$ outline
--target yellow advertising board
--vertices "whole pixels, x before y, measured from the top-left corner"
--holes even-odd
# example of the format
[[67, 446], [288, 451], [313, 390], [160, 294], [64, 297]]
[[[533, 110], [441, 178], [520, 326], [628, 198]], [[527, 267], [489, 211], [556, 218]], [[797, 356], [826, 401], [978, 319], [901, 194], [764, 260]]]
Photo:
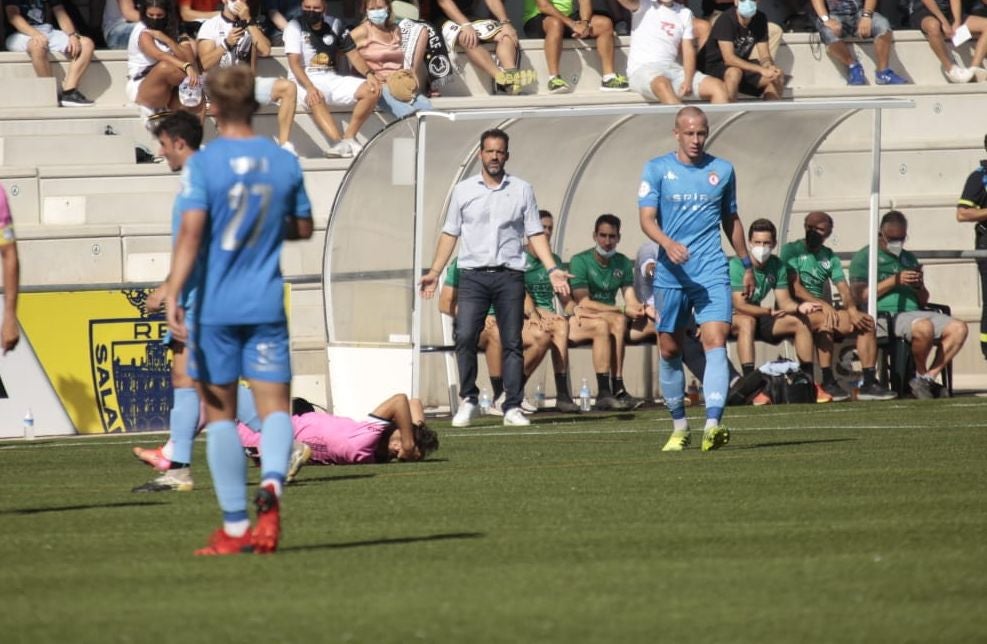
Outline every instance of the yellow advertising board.
[[163, 314], [148, 315], [144, 305], [151, 290], [145, 289], [46, 293], [22, 293], [19, 299], [19, 317], [26, 336], [66, 411], [79, 433], [111, 433], [167, 429], [171, 403], [170, 356], [161, 340], [168, 329]]

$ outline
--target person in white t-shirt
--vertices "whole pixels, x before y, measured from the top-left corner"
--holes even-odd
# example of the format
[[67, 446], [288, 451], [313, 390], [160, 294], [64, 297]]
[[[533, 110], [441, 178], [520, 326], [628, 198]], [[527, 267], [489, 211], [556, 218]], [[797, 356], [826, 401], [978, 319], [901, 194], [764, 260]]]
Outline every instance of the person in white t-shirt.
[[[191, 44], [186, 38], [180, 38], [169, 25], [175, 22], [168, 17], [171, 6], [170, 0], [145, 0], [141, 9], [141, 21], [134, 26], [128, 42], [128, 80], [126, 91], [128, 99], [140, 106], [147, 115], [166, 110], [179, 108], [181, 104], [177, 89], [187, 80], [186, 86], [195, 88], [200, 86], [198, 70]], [[200, 107], [198, 103], [185, 108], [196, 109]]]
[[[298, 85], [298, 103], [308, 107], [316, 124], [326, 137], [340, 140], [327, 151], [328, 156], [353, 157], [363, 148], [355, 139], [360, 128], [373, 111], [381, 95], [381, 86], [357, 50], [353, 41], [338, 19], [325, 15], [325, 0], [303, 0], [300, 18], [289, 21], [283, 35], [285, 51], [289, 65], [289, 78]], [[352, 117], [342, 137], [329, 111], [329, 105], [352, 107]], [[352, 68], [366, 79], [337, 74], [336, 59], [338, 53], [345, 54]]]
[[[204, 21], [197, 34], [199, 62], [204, 72], [236, 64], [246, 64], [256, 72], [256, 56], [271, 56], [271, 43], [251, 15], [248, 2], [241, 0], [226, 0], [220, 14]], [[287, 79], [257, 76], [255, 80], [255, 99], [259, 105], [279, 104], [278, 115], [278, 144], [283, 148], [295, 153], [290, 136], [296, 112], [297, 90], [295, 83]]]
[[630, 88], [648, 99], [667, 104], [680, 104], [684, 97], [693, 96], [715, 103], [729, 103], [729, 96], [723, 81], [697, 71], [695, 39], [693, 32], [693, 14], [688, 8], [671, 0], [617, 0], [632, 13], [631, 45], [628, 57], [628, 72]]

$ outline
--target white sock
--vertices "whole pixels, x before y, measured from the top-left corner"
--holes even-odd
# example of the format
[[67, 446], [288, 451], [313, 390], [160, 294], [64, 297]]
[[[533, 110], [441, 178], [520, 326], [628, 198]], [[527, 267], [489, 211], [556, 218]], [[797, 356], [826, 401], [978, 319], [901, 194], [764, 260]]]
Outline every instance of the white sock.
[[616, 73], [611, 73], [603, 76], [601, 80], [605, 82], [612, 79], [616, 77]]
[[707, 417], [705, 426], [705, 430], [713, 429], [719, 426], [719, 422], [716, 419], [708, 418]]
[[169, 439], [161, 449], [162, 455], [165, 459], [172, 460], [173, 456], [173, 449], [174, 447], [172, 441]]
[[261, 488], [271, 484], [274, 488], [275, 493], [279, 500], [282, 495], [282, 484], [275, 479], [266, 479], [261, 482]]
[[234, 538], [241, 537], [246, 534], [246, 533], [249, 528], [249, 519], [243, 519], [243, 520], [231, 522], [224, 521], [224, 525], [223, 528], [227, 535]]
[[688, 431], [688, 418], [683, 418], [681, 419], [673, 419], [673, 431]]

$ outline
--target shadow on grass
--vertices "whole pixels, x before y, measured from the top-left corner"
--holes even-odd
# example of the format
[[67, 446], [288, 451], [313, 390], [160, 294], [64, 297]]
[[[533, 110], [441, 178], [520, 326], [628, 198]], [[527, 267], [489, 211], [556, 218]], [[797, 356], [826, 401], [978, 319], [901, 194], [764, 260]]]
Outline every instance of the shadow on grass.
[[311, 551], [316, 550], [329, 550], [379, 546], [400, 545], [424, 542], [482, 538], [486, 536], [483, 532], [459, 532], [457, 533], [444, 533], [428, 535], [390, 538], [334, 543], [305, 545], [281, 548], [277, 549], [279, 553]]
[[752, 445], [738, 446], [738, 449], [752, 449], [782, 447], [804, 445], [816, 444], [835, 443], [851, 441], [856, 441], [856, 438], [840, 438], [838, 439], [799, 440], [785, 441], [779, 441], [760, 443], [756, 443]]
[[335, 476], [312, 477], [301, 479], [290, 484], [291, 487], [302, 487], [310, 483], [320, 483], [371, 478], [375, 477], [377, 473], [365, 473], [363, 474], [347, 474]]
[[4, 510], [0, 510], [0, 514], [25, 515], [39, 514], [53, 512], [62, 512], [97, 509], [124, 507], [139, 507], [144, 506], [167, 505], [165, 501], [150, 501], [142, 502], [134, 501], [132, 502], [124, 502], [82, 505], [46, 507], [40, 508], [19, 508]]
[[611, 413], [606, 413], [596, 412], [584, 414], [573, 414], [555, 413], [551, 412], [546, 414], [539, 412], [540, 413], [528, 417], [532, 424], [562, 424], [575, 423], [596, 422], [608, 420], [632, 420], [636, 418], [634, 412]]

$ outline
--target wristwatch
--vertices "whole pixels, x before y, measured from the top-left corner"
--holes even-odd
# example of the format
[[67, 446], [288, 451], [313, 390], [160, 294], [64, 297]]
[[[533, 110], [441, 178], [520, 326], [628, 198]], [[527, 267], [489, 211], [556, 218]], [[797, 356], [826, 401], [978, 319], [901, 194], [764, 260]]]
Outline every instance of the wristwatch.
[[822, 22], [827, 22], [830, 20], [830, 16], [828, 15], [823, 15], [819, 17]]

